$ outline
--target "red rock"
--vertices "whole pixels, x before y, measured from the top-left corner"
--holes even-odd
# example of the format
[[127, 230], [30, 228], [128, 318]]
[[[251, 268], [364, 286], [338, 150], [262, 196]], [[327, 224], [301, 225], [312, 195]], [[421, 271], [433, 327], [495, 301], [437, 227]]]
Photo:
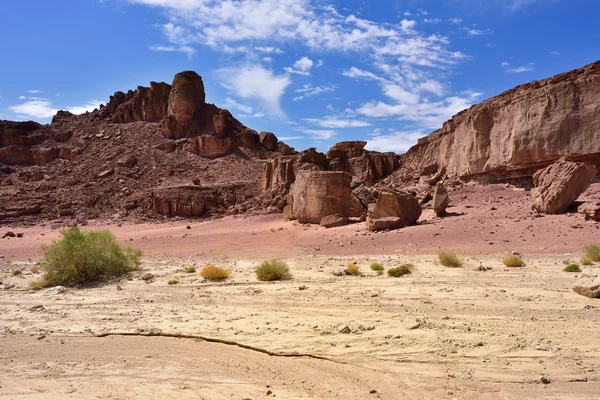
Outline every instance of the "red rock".
[[591, 219], [596, 221], [600, 221], [600, 202], [588, 202], [583, 204], [578, 207], [578, 212], [581, 214], [585, 215], [586, 220]]
[[597, 175], [599, 171], [598, 167], [592, 164], [573, 162], [562, 159], [561, 160], [535, 173], [533, 178], [535, 187], [531, 192], [534, 209], [541, 213], [552, 214], [559, 214], [565, 212], [570, 205], [587, 189]]
[[321, 218], [320, 225], [326, 228], [332, 228], [347, 225], [349, 222], [349, 217], [336, 214], [335, 215], [331, 215], [325, 216]]
[[438, 217], [445, 215], [446, 211], [450, 201], [448, 193], [445, 187], [442, 183], [437, 184], [437, 185], [433, 195], [433, 203], [432, 207], [434, 211]]
[[278, 141], [277, 137], [272, 133], [270, 132], [261, 132], [260, 135], [260, 143], [265, 149], [269, 151], [273, 151], [276, 149]]

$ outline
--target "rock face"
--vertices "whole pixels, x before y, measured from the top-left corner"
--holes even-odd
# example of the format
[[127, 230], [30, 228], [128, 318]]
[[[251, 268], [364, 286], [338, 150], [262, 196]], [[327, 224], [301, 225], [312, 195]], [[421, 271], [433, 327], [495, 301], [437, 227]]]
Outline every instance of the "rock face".
[[349, 218], [346, 216], [339, 215], [335, 214], [337, 215], [331, 215], [325, 216], [321, 218], [320, 225], [326, 228], [332, 228], [347, 225], [349, 222]]
[[290, 213], [292, 217], [302, 223], [312, 223], [319, 224], [324, 216], [338, 215], [342, 217], [347, 217], [349, 213], [350, 203], [350, 194], [351, 190], [350, 186], [352, 178], [348, 173], [342, 172], [310, 171], [302, 171], [297, 175], [296, 180], [291, 188], [289, 204], [290, 208]]
[[150, 82], [150, 87], [145, 87], [139, 86], [135, 91], [130, 91], [127, 93], [117, 92], [111, 97], [106, 109], [106, 113], [110, 113], [113, 121], [119, 123], [126, 123], [138, 121], [156, 122], [161, 120], [167, 114], [168, 100], [171, 89], [171, 85], [164, 83]]
[[591, 219], [596, 221], [600, 221], [600, 202], [590, 202], [582, 204], [578, 208], [578, 213], [585, 215], [586, 220]]
[[589, 163], [573, 162], [563, 159], [550, 166], [535, 173], [533, 178], [535, 187], [531, 192], [534, 209], [541, 213], [552, 214], [557, 214], [565, 212], [570, 205], [588, 188], [598, 173], [598, 167]]
[[171, 217], [175, 216], [190, 217], [195, 217], [199, 216], [204, 212], [205, 202], [204, 198], [198, 192], [193, 189], [181, 188], [166, 188], [153, 193], [152, 203], [156, 213]]
[[472, 107], [456, 115], [444, 124], [442, 128], [423, 138], [402, 157], [404, 176], [414, 176], [426, 167], [434, 164], [445, 168], [449, 177], [487, 181], [501, 180], [512, 177], [531, 177], [536, 170], [543, 168], [564, 156], [577, 161], [600, 161], [600, 115], [597, 108], [600, 103], [600, 61], [579, 69], [517, 87]]
[[344, 171], [349, 173], [357, 180], [368, 186], [372, 186], [376, 182], [389, 175], [398, 167], [398, 163], [397, 156], [393, 153], [381, 153], [364, 150], [367, 142], [363, 141], [351, 141], [349, 142], [342, 142], [331, 147], [327, 154], [328, 170], [335, 171]]
[[432, 208], [438, 217], [444, 216], [446, 212], [446, 208], [448, 207], [450, 199], [447, 191], [445, 187], [442, 183], [438, 183], [434, 192]]
[[379, 194], [376, 203], [372, 212], [367, 219], [367, 228], [372, 231], [386, 229], [395, 229], [405, 225], [410, 225], [416, 223], [421, 215], [422, 209], [417, 199], [410, 195], [405, 193], [392, 191], [384, 191]]

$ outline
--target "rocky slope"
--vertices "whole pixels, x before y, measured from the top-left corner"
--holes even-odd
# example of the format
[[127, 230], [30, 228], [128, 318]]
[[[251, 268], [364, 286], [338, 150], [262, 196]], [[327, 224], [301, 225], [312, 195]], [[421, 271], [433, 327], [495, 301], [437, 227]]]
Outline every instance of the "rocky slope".
[[442, 128], [423, 138], [402, 157], [403, 169], [395, 175], [400, 179], [412, 179], [426, 169], [444, 169], [449, 177], [488, 182], [518, 177], [531, 177], [536, 170], [547, 166], [563, 156], [579, 161], [600, 162], [600, 60], [584, 67], [549, 78], [520, 86], [489, 99], [458, 114], [444, 124]]

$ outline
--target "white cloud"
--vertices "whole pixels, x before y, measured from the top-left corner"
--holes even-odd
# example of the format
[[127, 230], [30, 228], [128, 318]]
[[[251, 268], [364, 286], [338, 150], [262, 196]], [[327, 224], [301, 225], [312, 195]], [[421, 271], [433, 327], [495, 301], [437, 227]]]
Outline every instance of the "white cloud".
[[427, 18], [425, 18], [424, 21], [425, 23], [438, 24], [442, 22], [442, 19], [438, 18], [431, 19]]
[[227, 97], [223, 103], [223, 107], [227, 109], [232, 109], [242, 111], [243, 113], [250, 114], [252, 113], [253, 109], [251, 106], [246, 105], [242, 104], [231, 98]]
[[287, 72], [295, 74], [304, 75], [310, 75], [310, 71], [315, 63], [311, 59], [305, 56], [300, 59], [294, 63], [293, 67], [287, 67], [283, 69]]
[[336, 129], [345, 128], [354, 128], [367, 127], [372, 125], [366, 121], [358, 120], [344, 119], [340, 119], [334, 116], [327, 116], [321, 119], [309, 118], [304, 118], [303, 120], [311, 124], [318, 126], [322, 128], [332, 128]]
[[254, 48], [256, 51], [267, 54], [282, 54], [285, 52], [284, 51], [276, 47], [270, 47], [258, 46]]
[[275, 75], [272, 70], [266, 68], [259, 64], [252, 64], [244, 66], [223, 68], [217, 71], [224, 86], [233, 93], [242, 98], [249, 99], [255, 99], [261, 101], [271, 114], [278, 117], [284, 116], [280, 103], [280, 99], [291, 82], [288, 75]]
[[[55, 108], [49, 100], [41, 98], [32, 97], [24, 103], [8, 107], [11, 111], [20, 116], [42, 119], [51, 118], [61, 109]], [[75, 106], [65, 108], [74, 114], [82, 114], [89, 111], [92, 111], [100, 106], [101, 102], [93, 100], [81, 106]]]
[[324, 93], [336, 91], [334, 86], [320, 86], [314, 87], [310, 85], [306, 84], [300, 89], [295, 90], [295, 92], [301, 94], [298, 96], [293, 98], [292, 101], [297, 101]]
[[311, 139], [316, 140], [326, 140], [330, 139], [336, 135], [336, 131], [335, 130], [325, 129], [315, 129], [297, 128], [296, 130], [299, 132], [307, 134]]
[[23, 100], [27, 98], [24, 96], [19, 96], [18, 98], [19, 100]]
[[26, 90], [26, 92], [32, 94], [36, 94], [43, 93], [43, 91], [39, 90]]
[[379, 81], [384, 79], [380, 77], [371, 72], [362, 70], [358, 68], [354, 67], [351, 67], [350, 69], [342, 72], [342, 76], [343, 75], [350, 78], [357, 79], [366, 79], [377, 80]]
[[418, 139], [426, 135], [425, 131], [419, 130], [397, 131], [393, 131], [387, 134], [381, 134], [381, 131], [374, 130], [372, 138], [367, 140], [366, 149], [374, 151], [389, 152], [391, 151], [401, 153], [406, 152], [411, 147], [417, 143]]
[[464, 21], [460, 18], [450, 18], [449, 21], [450, 22], [454, 24], [459, 24], [463, 22]]
[[179, 52], [187, 54], [188, 58], [189, 58], [195, 53], [195, 49], [189, 46], [185, 45], [180, 46], [178, 47], [170, 46], [166, 46], [154, 45], [156, 46], [151, 46], [150, 45], [149, 50], [156, 52]]
[[524, 66], [521, 66], [513, 68], [510, 68], [505, 71], [508, 73], [514, 73], [516, 74], [521, 73], [530, 72], [534, 70], [534, 68], [528, 65]]
[[555, 50], [553, 52], [552, 50], [549, 54], [551, 55], [558, 56], [560, 55], [560, 52]]
[[475, 36], [488, 35], [493, 33], [494, 32], [490, 29], [483, 30], [474, 28], [473, 28], [464, 27], [460, 29], [465, 32], [470, 36]]
[[288, 141], [299, 140], [304, 139], [304, 136], [282, 136], [284, 137], [279, 137], [279, 140], [284, 141]]
[[509, 66], [510, 64], [511, 63], [504, 61], [506, 62], [502, 62], [501, 65], [504, 69], [505, 68]]

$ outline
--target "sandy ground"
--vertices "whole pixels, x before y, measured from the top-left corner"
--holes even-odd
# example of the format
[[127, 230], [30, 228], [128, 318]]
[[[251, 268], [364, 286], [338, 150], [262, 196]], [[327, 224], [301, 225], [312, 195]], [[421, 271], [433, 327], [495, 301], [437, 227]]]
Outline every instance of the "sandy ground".
[[[577, 275], [562, 272], [563, 260], [580, 258], [585, 244], [600, 240], [599, 224], [587, 222], [578, 214], [538, 217], [526, 209], [526, 194], [517, 189], [467, 188], [456, 194], [451, 216], [438, 220], [426, 212], [421, 225], [394, 232], [369, 234], [361, 223], [331, 230], [285, 222], [278, 216], [233, 218], [203, 223], [184, 221], [150, 225], [108, 226], [122, 242], [146, 250], [143, 270], [128, 278], [73, 289], [55, 296], [28, 290], [28, 283], [40, 277], [30, 270], [40, 258], [39, 245], [57, 239], [59, 232], [47, 225], [11, 231], [26, 233], [22, 239], [0, 239], [0, 398], [15, 399], [178, 398], [209, 399], [313, 398], [326, 399], [530, 399], [600, 399], [600, 345], [597, 338], [598, 301], [575, 294], [571, 289]], [[253, 271], [263, 258], [286, 258], [293, 274], [293, 280], [270, 283], [256, 281]], [[202, 267], [212, 263], [233, 269], [232, 277], [224, 283], [204, 282], [198, 273], [184, 273], [185, 266]], [[416, 266], [412, 274], [401, 279], [375, 275], [367, 266], [377, 260], [387, 268], [409, 262]], [[434, 254], [440, 249], [454, 249], [465, 257], [465, 267], [452, 269], [436, 265]], [[528, 265], [523, 268], [505, 268], [500, 260], [513, 249], [522, 253]], [[332, 275], [351, 261], [358, 262], [365, 277]], [[146, 271], [156, 276], [149, 284], [139, 278]], [[549, 385], [540, 383], [540, 374], [550, 379]], [[170, 279], [179, 279], [179, 285], [167, 285]], [[16, 268], [24, 272], [18, 276], [11, 275]], [[483, 273], [478, 266], [492, 267]]]

